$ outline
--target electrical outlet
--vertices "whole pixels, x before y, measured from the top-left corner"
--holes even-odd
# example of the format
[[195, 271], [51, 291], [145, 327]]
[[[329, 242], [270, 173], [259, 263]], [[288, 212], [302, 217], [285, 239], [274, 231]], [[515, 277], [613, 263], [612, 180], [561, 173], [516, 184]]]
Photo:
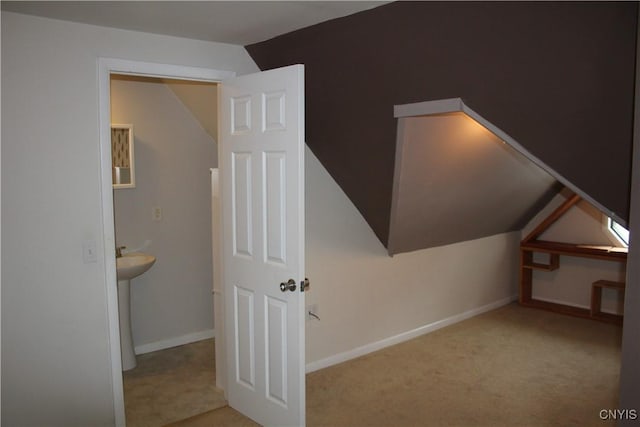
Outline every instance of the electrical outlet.
[[162, 219], [162, 209], [159, 207], [153, 207], [152, 210], [152, 220], [155, 221], [161, 221]]
[[318, 304], [312, 304], [307, 306], [306, 307], [306, 320], [311, 321], [319, 321], [320, 319], [319, 313], [318, 310]]

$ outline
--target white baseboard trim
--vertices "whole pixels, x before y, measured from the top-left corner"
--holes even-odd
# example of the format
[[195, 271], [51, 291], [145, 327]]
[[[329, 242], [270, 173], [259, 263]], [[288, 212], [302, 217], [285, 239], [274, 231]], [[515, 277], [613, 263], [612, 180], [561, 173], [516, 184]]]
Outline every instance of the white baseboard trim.
[[209, 329], [207, 330], [191, 333], [180, 336], [136, 346], [134, 350], [136, 355], [138, 354], [142, 354], [165, 349], [174, 347], [216, 337], [215, 336], [215, 329]]
[[305, 368], [307, 373], [312, 372], [338, 364], [382, 349], [417, 337], [481, 314], [485, 312], [493, 310], [517, 300], [518, 296], [514, 295], [474, 309], [443, 319], [385, 339], [375, 342], [313, 362], [307, 363]]

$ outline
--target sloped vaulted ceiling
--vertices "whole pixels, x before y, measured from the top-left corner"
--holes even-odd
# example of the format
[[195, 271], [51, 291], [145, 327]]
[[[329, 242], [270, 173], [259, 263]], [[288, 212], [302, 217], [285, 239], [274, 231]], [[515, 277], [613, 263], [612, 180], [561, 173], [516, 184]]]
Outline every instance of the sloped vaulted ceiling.
[[461, 98], [495, 125], [601, 205], [625, 221], [628, 215], [637, 7], [635, 2], [397, 2], [293, 32], [246, 48], [262, 70], [303, 62], [306, 68], [306, 139], [308, 145], [358, 208], [383, 243], [388, 244], [393, 181], [397, 122], [393, 115], [394, 105], [450, 98]]
[[520, 230], [542, 209], [561, 188], [560, 182], [568, 184], [564, 178], [556, 174], [521, 146], [458, 99], [450, 99], [396, 106], [395, 115], [398, 119], [398, 133], [389, 235], [387, 248], [390, 255], [480, 238], [510, 231]]

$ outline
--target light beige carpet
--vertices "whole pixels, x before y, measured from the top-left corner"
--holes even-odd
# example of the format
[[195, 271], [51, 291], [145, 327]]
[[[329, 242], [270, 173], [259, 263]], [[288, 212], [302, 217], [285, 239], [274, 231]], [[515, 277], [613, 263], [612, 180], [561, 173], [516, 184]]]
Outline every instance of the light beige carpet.
[[[621, 330], [618, 326], [527, 308], [512, 304], [499, 309], [375, 353], [307, 375], [307, 425], [332, 427], [391, 426], [604, 426], [614, 424], [600, 420], [599, 410], [616, 407], [618, 397]], [[216, 426], [255, 426], [229, 407], [174, 424], [183, 427]]]
[[182, 346], [137, 356], [138, 367], [123, 373], [123, 383], [125, 402], [126, 421], [128, 427], [157, 427], [225, 406], [226, 402], [222, 391], [215, 387], [214, 341], [210, 339]]
[[185, 420], [170, 424], [164, 427], [259, 427], [259, 424], [256, 423], [228, 406], [195, 416]]

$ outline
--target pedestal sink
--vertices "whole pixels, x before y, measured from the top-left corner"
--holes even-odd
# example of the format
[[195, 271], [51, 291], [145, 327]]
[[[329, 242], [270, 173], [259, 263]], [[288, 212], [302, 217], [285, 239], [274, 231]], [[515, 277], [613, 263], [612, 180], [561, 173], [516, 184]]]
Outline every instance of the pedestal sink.
[[130, 280], [144, 273], [155, 263], [156, 259], [154, 256], [142, 253], [129, 253], [116, 258], [116, 262], [118, 285], [118, 299], [119, 319], [121, 350], [122, 367], [123, 371], [135, 368], [136, 362], [131, 329], [130, 314]]

